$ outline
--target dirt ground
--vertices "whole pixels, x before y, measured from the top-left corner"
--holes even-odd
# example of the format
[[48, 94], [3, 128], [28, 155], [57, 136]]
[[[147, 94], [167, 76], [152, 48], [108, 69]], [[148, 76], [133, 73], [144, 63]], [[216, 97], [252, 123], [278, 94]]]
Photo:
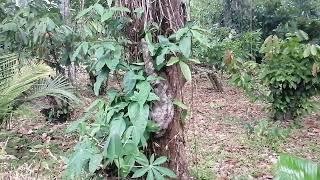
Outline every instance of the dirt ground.
[[[268, 119], [268, 115], [265, 104], [252, 102], [239, 90], [228, 84], [226, 79], [222, 80], [224, 87], [224, 93], [215, 92], [212, 88], [209, 81], [205, 78], [196, 77], [192, 84], [187, 84], [184, 95], [192, 110], [192, 116], [186, 123], [186, 130], [187, 154], [193, 176], [199, 179], [273, 179], [273, 168], [278, 156], [282, 153], [286, 153], [320, 162], [320, 126], [319, 115], [313, 114], [306, 117], [300, 127], [286, 124], [279, 127], [291, 129], [289, 135], [278, 143], [274, 141], [264, 141], [248, 133], [248, 127], [254, 127], [261, 121]], [[19, 112], [19, 116], [12, 118], [10, 129], [0, 131], [0, 179], [12, 178], [10, 179], [33, 179], [60, 179], [64, 164], [60, 156], [66, 156], [72, 149], [77, 140], [76, 136], [65, 132], [66, 128], [71, 122], [60, 124], [47, 123], [38, 112], [38, 108], [43, 105], [39, 104], [33, 104], [31, 109], [26, 107]], [[78, 81], [83, 83], [77, 85], [77, 91], [84, 104], [75, 111], [72, 119], [76, 120], [95, 98], [87, 83], [87, 77], [78, 77]]]
[[[243, 92], [227, 83], [227, 80], [223, 80], [224, 88], [224, 93], [215, 92], [205, 78], [198, 78], [193, 83], [193, 103], [187, 98], [189, 103], [193, 104], [193, 117], [187, 125], [187, 140], [190, 166], [193, 174], [198, 179], [273, 179], [273, 169], [279, 155], [286, 153], [320, 162], [320, 126], [319, 115], [313, 114], [303, 118], [303, 121], [298, 128], [290, 123], [279, 124], [279, 128], [286, 128], [290, 130], [288, 137], [284, 138], [279, 144], [275, 142], [265, 142], [257, 138], [248, 135], [248, 131], [246, 127], [249, 124], [253, 126], [261, 121], [269, 119], [267, 111], [267, 105], [260, 103], [253, 103], [245, 96]], [[190, 94], [192, 85], [189, 84], [185, 90]]]

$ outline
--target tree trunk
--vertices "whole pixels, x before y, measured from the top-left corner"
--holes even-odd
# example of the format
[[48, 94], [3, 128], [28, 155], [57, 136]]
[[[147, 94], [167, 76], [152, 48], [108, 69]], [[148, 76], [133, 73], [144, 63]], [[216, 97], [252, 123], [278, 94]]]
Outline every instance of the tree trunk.
[[148, 75], [162, 76], [165, 80], [156, 82], [153, 85], [155, 93], [159, 96], [160, 100], [154, 104], [150, 113], [152, 119], [158, 123], [162, 130], [161, 133], [157, 134], [152, 144], [150, 151], [160, 156], [167, 156], [169, 159], [168, 167], [176, 172], [178, 179], [190, 179], [185, 152], [184, 130], [180, 115], [180, 110], [173, 106], [173, 101], [176, 99], [182, 99], [182, 92], [185, 82], [179, 67], [178, 66], [164, 67], [160, 72], [156, 72], [153, 66], [154, 60], [150, 55], [146, 44], [144, 40], [140, 35], [143, 34], [144, 27], [153, 23], [157, 23], [160, 27], [159, 31], [153, 34], [155, 40], [159, 34], [160, 35], [169, 36], [184, 26], [186, 22], [190, 17], [188, 13], [189, 0], [160, 0], [156, 1], [148, 0], [119, 0], [118, 5], [126, 7], [132, 10], [139, 8], [145, 9], [143, 15], [141, 18], [133, 14], [122, 14], [130, 17], [133, 20], [127, 29], [127, 33], [131, 41], [136, 42], [133, 44], [140, 44], [142, 48], [139, 48], [135, 45], [129, 49], [133, 51], [131, 53], [132, 59], [139, 59], [143, 54], [143, 59], [145, 63], [145, 70]]
[[[180, 179], [185, 180], [190, 179], [190, 174], [188, 170], [188, 163], [187, 163], [184, 134], [184, 126], [181, 119], [181, 112], [179, 108], [174, 108], [174, 114], [173, 119], [166, 130], [165, 134], [159, 138], [157, 138], [154, 147], [155, 153], [160, 155], [167, 156], [169, 159], [168, 167], [175, 171]], [[175, 65], [170, 67], [166, 69], [166, 76], [169, 83], [169, 89], [173, 98], [171, 99], [177, 99], [182, 100], [182, 90], [184, 86], [185, 81], [180, 70], [179, 66]]]
[[[60, 0], [60, 12], [66, 25], [69, 25], [70, 23], [70, 0]], [[74, 62], [70, 62], [70, 64], [68, 66], [68, 75], [69, 81], [70, 81], [73, 86], [76, 80], [76, 66]], [[67, 47], [67, 49], [71, 51], [71, 49], [68, 44]]]

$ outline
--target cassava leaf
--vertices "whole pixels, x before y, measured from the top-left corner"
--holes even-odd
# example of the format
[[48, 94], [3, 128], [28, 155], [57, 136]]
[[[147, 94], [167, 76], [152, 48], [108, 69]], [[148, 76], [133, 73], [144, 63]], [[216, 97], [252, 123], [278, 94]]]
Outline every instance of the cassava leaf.
[[143, 176], [149, 171], [149, 167], [143, 167], [143, 168], [136, 170], [132, 177], [133, 178], [138, 178]]
[[155, 169], [160, 172], [163, 176], [167, 176], [172, 178], [176, 178], [176, 174], [171, 170], [170, 169], [159, 166], [154, 166]]
[[151, 164], [156, 165], [160, 165], [164, 163], [168, 160], [168, 158], [164, 156], [162, 156], [158, 158]]

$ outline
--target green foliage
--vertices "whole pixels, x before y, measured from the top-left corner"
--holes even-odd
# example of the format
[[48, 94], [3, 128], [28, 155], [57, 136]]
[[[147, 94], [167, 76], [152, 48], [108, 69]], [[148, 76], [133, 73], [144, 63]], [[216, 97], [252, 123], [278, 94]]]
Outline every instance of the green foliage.
[[71, 91], [72, 89], [70, 85], [65, 79], [61, 77], [57, 77], [53, 79], [46, 80], [50, 75], [54, 75], [54, 71], [46, 65], [40, 64], [23, 65], [19, 68], [16, 54], [9, 54], [0, 56], [0, 117], [1, 121], [5, 116], [9, 114], [19, 106], [23, 103], [40, 97], [44, 97], [48, 95], [56, 97], [67, 101], [67, 103], [76, 105], [80, 103], [80, 101]]
[[264, 66], [253, 61], [242, 61], [234, 58], [228, 66], [228, 72], [231, 73], [231, 80], [230, 78], [231, 83], [238, 87], [242, 88], [249, 97], [254, 101], [265, 101], [269, 98], [270, 92], [268, 88], [263, 83], [260, 77], [260, 74], [262, 70], [263, 67]]
[[[72, 59], [87, 59], [89, 69], [97, 75], [97, 80], [94, 86], [94, 92], [98, 95], [101, 85], [108, 77], [110, 72], [119, 71], [125, 72], [121, 90], [109, 89], [108, 93], [108, 99], [99, 99], [92, 104], [88, 109], [83, 118], [72, 124], [68, 130], [70, 132], [75, 131], [79, 133], [80, 139], [73, 152], [68, 158], [64, 158], [67, 165], [65, 173], [66, 178], [95, 177], [104, 172], [111, 176], [139, 178], [144, 176], [148, 179], [163, 179], [166, 177], [176, 177], [172, 171], [160, 166], [168, 161], [166, 157], [156, 157], [145, 152], [152, 134], [158, 132], [160, 129], [156, 123], [151, 119], [149, 114], [152, 104], [160, 99], [153, 91], [152, 85], [153, 81], [160, 80], [160, 77], [147, 76], [145, 72], [143, 60], [139, 59], [129, 59], [124, 51], [130, 44], [125, 35], [117, 32], [120, 25], [114, 28], [118, 18], [114, 12], [125, 12], [129, 9], [116, 7], [104, 8], [99, 4], [95, 4], [78, 13], [75, 19], [80, 22], [87, 23], [89, 20], [88, 26], [95, 22], [101, 31], [95, 35], [83, 36], [72, 54]], [[159, 35], [156, 39], [152, 38], [154, 32], [152, 30], [146, 30], [144, 38], [156, 69], [161, 70], [167, 66], [172, 66], [178, 64], [186, 80], [191, 80], [191, 71], [188, 64], [199, 61], [192, 59], [191, 48], [191, 38], [203, 44], [207, 42], [203, 34], [203, 30], [196, 26], [182, 28], [170, 37]], [[147, 154], [151, 159], [146, 158]]]
[[277, 123], [273, 123], [267, 120], [262, 120], [257, 123], [257, 125], [253, 126], [249, 124], [246, 124], [247, 133], [251, 142], [252, 143], [257, 145], [261, 147], [269, 147], [275, 150], [278, 150], [280, 145], [284, 142], [285, 139], [289, 136], [290, 130], [282, 127], [278, 124]]
[[[319, 20], [320, 14], [319, 15], [320, 6], [319, 1], [315, 0], [302, 1], [298, 0], [284, 0], [286, 1], [278, 0], [273, 0], [269, 1], [256, 1], [256, 11], [255, 13], [257, 17], [257, 21], [261, 24], [260, 28], [262, 29], [264, 38], [275, 33], [274, 32], [275, 30], [278, 36], [284, 37], [286, 33], [290, 32], [294, 32], [300, 29], [305, 31], [309, 33], [312, 28], [310, 25], [314, 27]], [[316, 30], [312, 33], [320, 32]], [[317, 35], [311, 37], [315, 39]]]
[[[127, 88], [127, 92], [119, 92], [113, 89], [108, 92], [108, 103], [101, 99], [96, 101], [87, 112], [85, 117], [74, 123], [68, 130], [73, 131], [77, 130], [81, 136], [81, 140], [75, 148], [75, 151], [67, 161], [68, 166], [66, 173], [66, 177], [79, 177], [82, 173], [92, 175], [102, 168], [106, 165], [110, 166], [115, 165], [118, 172], [110, 172], [117, 176], [125, 177], [131, 174], [134, 177], [140, 177], [147, 174], [147, 178], [167, 176], [175, 176], [170, 170], [158, 166], [168, 161], [163, 156], [155, 160], [153, 154], [149, 162], [142, 153], [152, 132], [156, 132], [158, 129], [157, 125], [149, 119], [149, 104], [159, 98], [152, 92], [152, 90], [149, 78], [144, 78], [141, 70], [128, 71], [134, 76], [129, 80], [124, 81]], [[97, 114], [93, 117], [94, 123], [86, 122], [97, 109]], [[143, 166], [136, 166], [140, 164]]]
[[316, 95], [319, 91], [319, 87], [318, 66], [320, 54], [320, 48], [318, 45], [306, 44], [302, 43], [309, 37], [304, 32], [300, 31], [295, 34], [290, 35], [286, 40], [281, 40], [274, 36], [267, 38], [261, 50], [265, 55], [266, 63], [263, 68], [261, 74], [261, 79], [265, 85], [269, 87], [271, 93], [268, 101], [272, 103], [272, 108], [276, 119], [288, 119], [295, 118], [301, 115], [306, 111], [310, 109], [311, 104], [308, 102], [312, 96]]
[[296, 34], [288, 34], [288, 38], [284, 40], [280, 39], [276, 36], [271, 36], [267, 38], [261, 48], [261, 53], [264, 53], [264, 63], [260, 65], [254, 62], [242, 62], [238, 60], [233, 60], [229, 66], [229, 70], [232, 74], [232, 82], [239, 87], [243, 88], [251, 96], [256, 97], [255, 100], [261, 100], [271, 104], [271, 110], [275, 119], [280, 120], [287, 119], [294, 119], [312, 110], [313, 104], [310, 100], [315, 95], [319, 94], [319, 79], [318, 75], [319, 69], [320, 46], [315, 44], [304, 44], [308, 39], [308, 35], [302, 31], [298, 31]]
[[319, 165], [313, 162], [308, 160], [302, 159], [287, 155], [281, 155], [279, 158], [277, 165], [276, 175], [276, 179], [279, 180], [302, 180], [300, 179], [307, 180], [315, 180], [320, 179], [320, 169]]
[[250, 60], [257, 61], [261, 56], [259, 52], [262, 43], [261, 36], [261, 32], [259, 31], [251, 32], [247, 32], [242, 34], [238, 34], [234, 31], [226, 28], [214, 28], [211, 33], [206, 34], [209, 42], [210, 42], [209, 46], [203, 46], [196, 44], [196, 47], [194, 49], [195, 56], [197, 56], [203, 62], [212, 65], [214, 65], [216, 69], [224, 69], [226, 65], [225, 59], [229, 57], [226, 57], [231, 55], [235, 59], [242, 61], [246, 61]]

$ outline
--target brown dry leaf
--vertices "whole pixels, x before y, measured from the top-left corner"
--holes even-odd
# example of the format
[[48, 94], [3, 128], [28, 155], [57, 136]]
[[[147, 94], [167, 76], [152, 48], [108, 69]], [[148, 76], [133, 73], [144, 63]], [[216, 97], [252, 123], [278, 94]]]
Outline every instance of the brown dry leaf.
[[227, 63], [227, 65], [231, 64], [232, 60], [233, 62], [234, 56], [233, 51], [229, 50], [226, 50], [224, 60], [226, 65]]

